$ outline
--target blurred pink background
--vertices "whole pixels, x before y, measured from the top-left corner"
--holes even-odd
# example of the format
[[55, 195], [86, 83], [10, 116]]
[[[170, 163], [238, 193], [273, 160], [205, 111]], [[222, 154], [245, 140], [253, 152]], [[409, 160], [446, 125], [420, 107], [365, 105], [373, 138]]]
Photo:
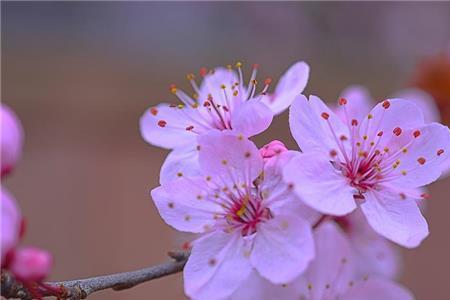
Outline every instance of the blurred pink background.
[[[328, 101], [334, 101], [347, 85], [357, 83], [366, 85], [376, 97], [382, 98], [407, 85], [419, 59], [450, 49], [450, 3], [356, 3], [236, 3], [64, 2], [2, 2], [2, 100], [16, 111], [25, 126], [26, 138], [23, 160], [5, 184], [18, 200], [29, 225], [25, 242], [49, 249], [55, 256], [55, 266], [51, 279], [64, 280], [135, 269], [164, 261], [167, 251], [180, 247], [180, 237], [161, 221], [149, 196], [149, 190], [157, 185], [159, 169], [167, 152], [145, 143], [139, 135], [138, 120], [145, 109], [161, 101], [176, 101], [167, 89], [171, 83], [188, 88], [184, 75], [205, 66], [210, 67], [241, 61], [248, 66], [258, 62], [261, 67], [260, 80], [269, 75], [276, 79], [293, 62], [302, 59], [310, 64], [312, 72], [306, 92], [319, 95]], [[445, 299], [448, 295], [450, 260], [448, 178], [432, 185], [428, 217], [431, 235], [418, 250], [404, 251], [405, 263], [403, 281], [419, 299]], [[141, 299], [150, 295], [156, 299], [183, 299], [182, 278], [179, 274], [150, 282], [130, 290], [119, 292], [106, 291], [92, 295], [89, 299]], [[269, 131], [255, 139], [260, 146], [274, 138], [281, 139], [292, 148], [296, 147], [290, 135], [286, 113], [275, 120]]]

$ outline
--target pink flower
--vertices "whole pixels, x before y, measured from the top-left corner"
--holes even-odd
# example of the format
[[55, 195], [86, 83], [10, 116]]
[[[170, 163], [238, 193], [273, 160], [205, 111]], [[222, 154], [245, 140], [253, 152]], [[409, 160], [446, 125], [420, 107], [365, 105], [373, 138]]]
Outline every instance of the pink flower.
[[428, 227], [415, 201], [426, 196], [419, 193], [417, 188], [435, 181], [441, 174], [440, 164], [444, 162], [450, 149], [450, 135], [447, 127], [437, 123], [425, 124], [422, 114], [418, 107], [409, 101], [398, 99], [386, 100], [378, 104], [363, 118], [353, 114], [351, 100], [341, 99], [339, 104], [348, 111], [345, 123], [317, 97], [311, 96], [309, 100], [302, 95], [297, 97], [290, 110], [290, 126], [293, 135], [304, 154], [293, 159], [284, 171], [285, 179], [295, 184], [295, 190], [305, 203], [325, 214], [341, 216], [347, 214], [360, 207], [372, 228], [381, 235], [405, 247], [416, 247], [428, 234]]
[[0, 209], [1, 207], [1, 266], [4, 267], [9, 261], [9, 255], [17, 245], [20, 239], [21, 223], [22, 217], [18, 206], [13, 196], [7, 191], [2, 187], [1, 190]]
[[24, 248], [20, 248], [15, 251], [14, 256], [10, 268], [11, 272], [20, 280], [28, 282], [37, 282], [45, 279], [48, 275], [51, 269], [52, 263], [52, 258], [50, 254], [46, 251], [33, 247], [26, 247]]
[[288, 107], [296, 96], [302, 92], [305, 87], [309, 73], [309, 66], [303, 62], [298, 62], [291, 67], [281, 79], [272, 95], [267, 92], [271, 79], [265, 80], [263, 90], [257, 95], [256, 91], [257, 85], [256, 77], [257, 69], [256, 64], [246, 87], [242, 73], [241, 63], [237, 63], [237, 73], [231, 68], [217, 68], [208, 73], [202, 70], [203, 80], [199, 87], [194, 80], [194, 74], [187, 75], [195, 93], [192, 97], [174, 86], [170, 90], [178, 97], [181, 103], [177, 105], [161, 104], [146, 111], [140, 119], [140, 128], [143, 138], [150, 144], [169, 149], [175, 149], [167, 158], [161, 170], [161, 184], [179, 177], [197, 175], [194, 171], [198, 165], [198, 155], [195, 149], [198, 136], [214, 130], [227, 131], [247, 137], [253, 136], [266, 130], [271, 123], [274, 115], [280, 113]]
[[280, 299], [287, 300], [369, 300], [414, 300], [413, 296], [408, 290], [389, 280], [375, 276], [367, 276], [359, 277], [355, 272], [355, 261], [351, 245], [344, 234], [330, 221], [319, 226], [314, 233], [314, 237], [316, 245], [316, 257], [310, 264], [306, 272], [293, 282], [280, 285], [273, 284], [254, 273], [249, 278], [245, 284], [233, 294], [230, 300], [244, 300], [248, 299], [271, 300], [276, 300]]
[[259, 150], [262, 157], [263, 157], [264, 161], [267, 161], [279, 154], [288, 150], [284, 144], [280, 141], [276, 140], [274, 140], [264, 146]]
[[13, 169], [20, 158], [22, 152], [23, 140], [23, 129], [21, 124], [15, 113], [7, 106], [1, 103], [1, 173], [2, 177], [7, 174]]
[[164, 184], [151, 192], [155, 204], [164, 221], [179, 231], [201, 233], [201, 237], [192, 242], [192, 251], [184, 271], [185, 290], [188, 296], [194, 299], [224, 299], [233, 293], [247, 278], [253, 270], [273, 283], [280, 283], [292, 280], [303, 272], [314, 255], [314, 250], [310, 222], [315, 220], [316, 214], [301, 203], [291, 191], [291, 187], [283, 183], [281, 169], [296, 153], [290, 152], [283, 152], [265, 164], [256, 146], [242, 136], [235, 136], [230, 133], [213, 132], [199, 137], [199, 160], [201, 177], [184, 177]]

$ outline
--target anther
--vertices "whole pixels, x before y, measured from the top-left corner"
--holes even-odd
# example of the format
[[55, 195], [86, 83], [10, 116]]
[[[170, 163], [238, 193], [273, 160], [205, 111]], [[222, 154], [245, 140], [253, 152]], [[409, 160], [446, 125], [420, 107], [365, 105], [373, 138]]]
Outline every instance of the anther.
[[437, 155], [439, 156], [443, 154], [444, 153], [444, 149], [440, 149], [437, 151]]
[[190, 81], [195, 79], [195, 75], [192, 73], [188, 73], [186, 76], [186, 78]]
[[400, 127], [396, 127], [393, 131], [393, 132], [396, 136], [400, 136], [402, 132], [402, 129]]
[[386, 101], [383, 101], [382, 106], [384, 109], [388, 109], [390, 106], [390, 102], [388, 100], [384, 100]]
[[339, 101], [339, 105], [346, 105], [347, 103], [347, 99], [343, 98], [340, 98]]
[[423, 157], [419, 157], [417, 160], [419, 164], [424, 165], [426, 161], [427, 160]]
[[326, 120], [330, 119], [329, 118], [329, 114], [325, 112], [324, 111], [321, 115], [322, 118]]
[[205, 77], [208, 71], [207, 70], [205, 67], [201, 67], [199, 72], [202, 77]]
[[357, 126], [358, 125], [358, 121], [356, 119], [352, 119], [351, 124], [353, 126]]
[[171, 93], [176, 94], [177, 93], [177, 89], [175, 84], [171, 84], [169, 88]]
[[158, 126], [163, 127], [165, 127], [167, 123], [165, 120], [161, 120], [157, 122]]
[[194, 126], [191, 125], [191, 126], [186, 127], [186, 130], [189, 131], [190, 131], [194, 129]]
[[414, 138], [416, 138], [420, 136], [421, 134], [422, 133], [418, 130], [414, 131], [413, 134]]
[[151, 110], [150, 111], [152, 115], [156, 116], [158, 113], [158, 112], [157, 108], [153, 107], [149, 109]]

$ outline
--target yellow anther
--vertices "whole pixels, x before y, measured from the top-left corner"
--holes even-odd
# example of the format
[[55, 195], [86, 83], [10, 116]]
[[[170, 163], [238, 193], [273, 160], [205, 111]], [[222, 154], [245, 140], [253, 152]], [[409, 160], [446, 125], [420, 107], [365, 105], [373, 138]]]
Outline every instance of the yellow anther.
[[220, 89], [225, 89], [227, 87], [223, 84], [222, 83], [220, 87], [222, 88]]
[[256, 79], [254, 79], [253, 81], [252, 79], [252, 84], [254, 85], [258, 85], [256, 84], [258, 83]]
[[199, 104], [196, 102], [192, 104], [191, 107], [194, 108], [194, 109], [199, 107]]
[[402, 172], [401, 170], [401, 174], [405, 176], [407, 175], [407, 171], [403, 170]]
[[233, 96], [237, 96], [238, 95], [238, 91], [236, 89], [233, 93]]
[[240, 62], [236, 62], [235, 66], [238, 68], [242, 67], [242, 63]]
[[197, 100], [199, 97], [200, 96], [196, 93], [195, 93], [192, 95], [193, 99]]
[[196, 76], [192, 73], [190, 73], [186, 75], [186, 78], [190, 81], [194, 79], [195, 77]]
[[179, 104], [176, 106], [180, 109], [184, 108], [184, 104]]
[[372, 114], [368, 114], [367, 118], [368, 116], [368, 119], [372, 119], [373, 117], [373, 115]]

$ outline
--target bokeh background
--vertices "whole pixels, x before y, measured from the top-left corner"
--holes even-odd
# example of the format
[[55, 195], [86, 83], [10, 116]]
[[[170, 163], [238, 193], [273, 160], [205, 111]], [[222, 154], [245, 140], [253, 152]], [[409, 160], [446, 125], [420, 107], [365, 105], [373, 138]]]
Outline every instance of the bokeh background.
[[[290, 64], [301, 59], [309, 63], [312, 70], [306, 93], [317, 94], [329, 101], [335, 101], [342, 89], [353, 82], [365, 85], [380, 99], [410, 84], [417, 65], [423, 59], [450, 50], [450, 3], [365, 2], [329, 3], [321, 2], [267, 3], [55, 2], [1, 2], [2, 100], [17, 112], [25, 127], [26, 139], [23, 159], [13, 175], [4, 183], [18, 200], [28, 221], [29, 227], [25, 242], [52, 250], [56, 261], [52, 279], [69, 279], [134, 269], [164, 261], [166, 251], [180, 247], [182, 240], [159, 217], [149, 196], [149, 190], [157, 185], [159, 169], [167, 152], [146, 144], [139, 135], [138, 120], [145, 109], [161, 101], [175, 101], [167, 89], [171, 83], [188, 88], [185, 73], [197, 72], [200, 67], [211, 67], [241, 61], [248, 66], [258, 62], [261, 67], [260, 80], [269, 75], [277, 79]], [[428, 217], [432, 234], [419, 249], [404, 251], [405, 263], [403, 281], [419, 299], [444, 299], [448, 297], [450, 261], [449, 178], [432, 185]], [[122, 292], [108, 291], [92, 295], [90, 299], [184, 299], [181, 275], [174, 275]], [[277, 118], [269, 131], [256, 138], [259, 146], [273, 138], [281, 139], [294, 149], [285, 114]]]

